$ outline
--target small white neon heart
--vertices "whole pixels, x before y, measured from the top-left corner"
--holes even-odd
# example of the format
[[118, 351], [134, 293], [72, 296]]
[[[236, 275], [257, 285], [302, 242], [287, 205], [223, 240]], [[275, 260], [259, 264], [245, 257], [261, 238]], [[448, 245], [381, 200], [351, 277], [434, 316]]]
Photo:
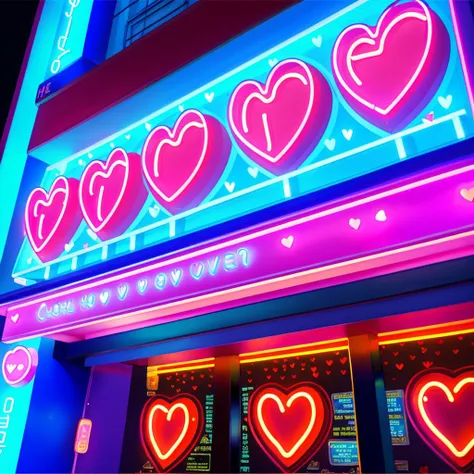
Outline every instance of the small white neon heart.
[[86, 232], [88, 236], [92, 239], [96, 241], [98, 238], [96, 234], [90, 229], [87, 229]]
[[13, 372], [17, 367], [17, 365], [15, 364], [7, 364], [6, 366], [7, 372], [11, 375]]
[[152, 125], [150, 123], [146, 123], [145, 126], [145, 128], [149, 131], [152, 129]]
[[24, 370], [25, 366], [23, 364], [19, 364], [17, 367], [17, 370], [21, 371]]
[[271, 66], [269, 67], [273, 67], [277, 64], [278, 60], [274, 58], [273, 59], [269, 59], [268, 62], [268, 64]]
[[452, 95], [449, 95], [445, 97], [440, 96], [438, 99], [439, 104], [445, 109], [447, 109], [451, 106], [453, 98]]
[[320, 48], [322, 44], [322, 36], [320, 35], [316, 36], [318, 37], [313, 37], [312, 40], [313, 45], [318, 48]]
[[235, 182], [230, 183], [226, 181], [225, 184], [225, 186], [228, 192], [231, 193], [234, 191], [235, 187]]
[[184, 110], [184, 106], [183, 105], [179, 105], [178, 108], [180, 112], [183, 112]]
[[351, 129], [344, 129], [343, 128], [342, 133], [344, 137], [347, 141], [350, 141], [353, 135], [353, 130]]
[[349, 224], [353, 229], [358, 230], [360, 226], [361, 222], [360, 219], [352, 218], [349, 220]]
[[466, 200], [470, 202], [473, 202], [474, 200], [474, 188], [470, 188], [472, 189], [462, 189], [460, 192], [461, 196]]
[[333, 151], [335, 147], [336, 143], [336, 141], [333, 137], [332, 139], [326, 139], [324, 143], [327, 148], [331, 151]]
[[376, 220], [380, 222], [383, 222], [387, 220], [387, 218], [386, 214], [384, 210], [379, 210], [381, 211], [378, 211], [375, 217]]
[[207, 92], [204, 94], [206, 99], [210, 104], [213, 101], [214, 97], [214, 92], [210, 92], [210, 93]]
[[64, 247], [66, 252], [70, 252], [70, 251], [74, 246], [74, 242], [70, 242], [66, 244], [65, 245]]
[[11, 316], [11, 320], [13, 323], [17, 323], [19, 319], [20, 316], [19, 313], [14, 314], [16, 315]]
[[149, 210], [150, 215], [154, 218], [155, 218], [159, 215], [160, 209], [155, 207], [150, 207]]
[[108, 300], [109, 300], [109, 296], [110, 296], [108, 291], [102, 291], [100, 295], [100, 299], [103, 305], [107, 304]]
[[127, 134], [126, 136], [125, 134], [125, 138], [128, 140], [132, 139], [131, 138], [131, 134]]
[[289, 249], [290, 248], [291, 248], [294, 242], [294, 236], [292, 235], [289, 236], [281, 239], [281, 242], [283, 246]]
[[249, 167], [247, 170], [250, 175], [254, 178], [256, 178], [258, 174], [258, 168], [256, 167]]

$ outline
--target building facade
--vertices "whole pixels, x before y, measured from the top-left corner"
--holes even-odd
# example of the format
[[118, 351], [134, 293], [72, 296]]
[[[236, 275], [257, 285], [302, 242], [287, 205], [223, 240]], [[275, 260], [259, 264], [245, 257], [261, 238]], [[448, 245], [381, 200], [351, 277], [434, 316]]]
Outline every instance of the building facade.
[[5, 133], [1, 143], [0, 313], [1, 317], [0, 472], [47, 473], [187, 472], [234, 473], [308, 472], [318, 473], [471, 472], [474, 467], [474, 103], [472, 69], [474, 62], [474, 10], [470, 1], [446, 0], [229, 1], [223, 0], [47, 0], [40, 4]]

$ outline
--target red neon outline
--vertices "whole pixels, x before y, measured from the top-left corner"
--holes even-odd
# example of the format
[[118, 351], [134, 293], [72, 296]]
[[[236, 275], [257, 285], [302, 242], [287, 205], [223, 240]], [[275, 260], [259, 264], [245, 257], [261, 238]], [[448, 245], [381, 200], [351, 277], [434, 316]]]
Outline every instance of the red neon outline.
[[[169, 472], [187, 457], [194, 448], [201, 437], [204, 425], [204, 415], [201, 402], [194, 396], [189, 394], [182, 394], [172, 397], [168, 397], [161, 395], [151, 398], [145, 405], [142, 411], [140, 423], [140, 432], [142, 445], [147, 455], [158, 472]], [[162, 453], [159, 447], [159, 441], [155, 439], [156, 432], [150, 436], [150, 431], [153, 431], [152, 424], [152, 418], [160, 406], [162, 411], [167, 413], [167, 418], [171, 413], [171, 417], [175, 410], [180, 409], [187, 413], [187, 427], [183, 429], [180, 435], [172, 447], [167, 452]], [[188, 431], [191, 426], [197, 427], [190, 437]], [[185, 446], [179, 449], [182, 443], [186, 443]]]
[[431, 389], [436, 387], [444, 392], [448, 401], [454, 403], [459, 392], [468, 384], [474, 384], [474, 365], [453, 371], [443, 368], [430, 368], [419, 373], [412, 378], [407, 386], [406, 409], [413, 426], [424, 441], [440, 458], [459, 472], [469, 472], [474, 466], [474, 427], [467, 437], [472, 437], [461, 448], [454, 446], [453, 442], [443, 433], [441, 428], [435, 425], [426, 412], [424, 404], [428, 401], [425, 394]]
[[[278, 384], [270, 383], [262, 386], [253, 392], [249, 400], [248, 416], [249, 426], [252, 433], [258, 444], [275, 465], [279, 467], [283, 472], [295, 472], [311, 458], [321, 447], [329, 435], [332, 422], [332, 410], [329, 396], [320, 386], [311, 382], [302, 382], [286, 388]], [[272, 399], [277, 403], [281, 413], [285, 413], [297, 398], [309, 398], [313, 401], [311, 413], [311, 417], [303, 434], [295, 443], [289, 451], [285, 450], [280, 443], [276, 433], [271, 433], [265, 422], [262, 411], [263, 404], [262, 400]], [[318, 415], [323, 414], [322, 421]]]

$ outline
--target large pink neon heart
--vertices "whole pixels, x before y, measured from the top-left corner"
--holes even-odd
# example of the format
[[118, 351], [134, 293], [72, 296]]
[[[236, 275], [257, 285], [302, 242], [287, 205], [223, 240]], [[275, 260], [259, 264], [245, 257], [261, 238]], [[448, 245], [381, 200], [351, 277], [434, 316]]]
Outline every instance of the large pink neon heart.
[[336, 82], [343, 96], [354, 110], [367, 121], [388, 132], [394, 132], [402, 129], [415, 118], [427, 106], [439, 87], [447, 68], [450, 51], [450, 38], [445, 26], [436, 13], [420, 0], [411, 0], [405, 3], [397, 1], [385, 10], [379, 19], [376, 27], [370, 27], [364, 24], [355, 24], [348, 27], [337, 38], [332, 54], [332, 68]]
[[74, 235], [82, 219], [78, 204], [78, 196], [79, 180], [60, 176], [53, 183], [49, 192], [40, 187], [34, 189], [30, 194], [27, 201], [25, 212], [25, 224], [27, 237], [34, 251], [43, 262], [57, 258], [63, 251], [65, 246]]
[[142, 166], [145, 178], [155, 199], [169, 212], [173, 214], [186, 210], [200, 204], [216, 185], [226, 166], [230, 153], [231, 146], [229, 137], [223, 125], [216, 119], [195, 110], [187, 110], [180, 116], [172, 129], [165, 126], [160, 126], [151, 131], [145, 142], [142, 153]]
[[20, 387], [29, 383], [34, 377], [38, 363], [38, 356], [37, 351], [33, 348], [27, 348], [22, 346], [18, 346], [12, 350], [6, 352], [2, 362], [2, 372], [5, 382], [12, 387]]
[[328, 82], [318, 70], [302, 61], [293, 59], [280, 62], [273, 68], [264, 84], [250, 80], [240, 83], [232, 93], [228, 108], [228, 119], [234, 138], [245, 153], [259, 165], [276, 175], [280, 175], [297, 168], [306, 160], [323, 135], [330, 117], [332, 105], [332, 93]]
[[120, 235], [127, 230], [136, 218], [147, 197], [147, 191], [144, 185], [141, 172], [141, 163], [140, 156], [135, 153], [128, 153], [120, 148], [116, 148], [110, 154], [105, 162], [98, 160], [92, 161], [85, 169], [81, 177], [79, 189], [79, 197], [82, 213], [88, 225], [103, 241]]

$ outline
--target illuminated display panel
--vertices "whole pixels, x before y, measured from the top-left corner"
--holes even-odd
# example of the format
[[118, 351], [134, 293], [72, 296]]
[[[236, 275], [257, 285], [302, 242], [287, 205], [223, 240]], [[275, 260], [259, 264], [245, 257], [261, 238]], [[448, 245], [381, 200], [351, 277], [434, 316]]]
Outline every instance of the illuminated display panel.
[[138, 368], [140, 377], [133, 377], [132, 382], [120, 472], [212, 472], [214, 403], [214, 369], [212, 363], [174, 370], [168, 367], [162, 371], [150, 366], [147, 373]]
[[[268, 53], [219, 78], [203, 90], [190, 95], [97, 145], [71, 157], [58, 157], [58, 163], [49, 167], [39, 188], [31, 193], [25, 213], [26, 237], [13, 272], [16, 281], [28, 285], [208, 227], [410, 158], [471, 136], [473, 131], [469, 95], [466, 87], [450, 2], [423, 2], [416, 0], [395, 3], [368, 0], [354, 5], [277, 46]], [[389, 77], [376, 82], [374, 71], [386, 70]], [[379, 39], [378, 49], [371, 43], [373, 36]], [[393, 68], [402, 58], [404, 67]]]
[[408, 417], [409, 445], [394, 445], [394, 456], [399, 466], [405, 466], [405, 472], [431, 472], [435, 473], [458, 472], [472, 472], [474, 459], [474, 333], [382, 345], [380, 348], [386, 389], [390, 391], [399, 390], [405, 392], [405, 407]]
[[[331, 472], [346, 472], [354, 465], [351, 456], [355, 442], [355, 424], [353, 412], [342, 413], [343, 405], [339, 396], [352, 390], [348, 353], [345, 349], [330, 352], [284, 356], [280, 358], [245, 363], [241, 363], [241, 443], [240, 472], [268, 472], [320, 472], [326, 468]], [[357, 448], [355, 444], [355, 456], [357, 465]]]

